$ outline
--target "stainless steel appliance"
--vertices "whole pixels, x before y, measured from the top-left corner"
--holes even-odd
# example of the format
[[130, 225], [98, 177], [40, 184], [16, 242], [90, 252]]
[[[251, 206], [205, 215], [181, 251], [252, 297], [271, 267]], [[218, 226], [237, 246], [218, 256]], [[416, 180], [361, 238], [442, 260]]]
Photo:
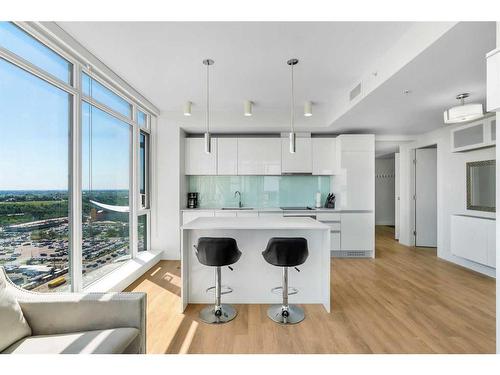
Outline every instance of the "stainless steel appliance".
[[316, 214], [314, 209], [310, 207], [280, 207], [283, 211], [283, 216], [286, 217], [309, 217], [311, 218], [316, 219]]

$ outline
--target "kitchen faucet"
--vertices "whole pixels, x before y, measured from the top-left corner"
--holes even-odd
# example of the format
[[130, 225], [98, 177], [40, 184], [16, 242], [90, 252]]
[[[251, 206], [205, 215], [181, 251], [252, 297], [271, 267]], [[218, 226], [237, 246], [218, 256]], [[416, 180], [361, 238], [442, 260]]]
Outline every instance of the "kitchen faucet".
[[239, 197], [238, 207], [241, 208], [242, 208], [241, 196], [241, 192], [237, 191], [236, 190], [234, 196], [236, 197], [237, 194]]

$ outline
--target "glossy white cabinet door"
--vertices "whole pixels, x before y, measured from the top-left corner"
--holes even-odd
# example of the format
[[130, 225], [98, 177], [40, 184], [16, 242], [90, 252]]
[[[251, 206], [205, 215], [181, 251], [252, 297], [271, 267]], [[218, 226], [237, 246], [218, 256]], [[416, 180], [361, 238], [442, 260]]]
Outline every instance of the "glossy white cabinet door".
[[296, 137], [296, 152], [292, 154], [289, 151], [289, 138], [282, 138], [281, 143], [282, 173], [312, 173], [312, 161], [311, 138]]
[[374, 241], [375, 237], [374, 228], [374, 213], [341, 213], [341, 239], [340, 244], [343, 251], [355, 250], [372, 251], [374, 250]]
[[211, 146], [212, 152], [209, 154], [205, 153], [204, 146], [204, 138], [185, 138], [185, 175], [216, 175], [217, 171], [217, 138], [211, 138]]
[[342, 151], [341, 160], [341, 166], [343, 174], [341, 189], [340, 200], [341, 208], [347, 210], [374, 210], [375, 188], [375, 161], [374, 152], [346, 151]]
[[237, 175], [238, 173], [237, 163], [238, 157], [238, 138], [217, 138], [217, 175]]
[[238, 138], [238, 175], [281, 175], [281, 138]]
[[474, 217], [455, 215], [451, 215], [451, 252], [455, 255], [487, 266], [495, 267], [495, 220], [491, 220]]
[[487, 58], [487, 111], [490, 112], [500, 111], [500, 48], [497, 49], [488, 53]]
[[337, 174], [339, 169], [338, 162], [336, 142], [336, 138], [312, 138], [312, 175], [333, 175]]
[[236, 217], [237, 215], [238, 214], [234, 211], [215, 211], [215, 217]]
[[255, 211], [237, 211], [236, 214], [237, 217], [258, 217], [259, 215], [259, 213]]

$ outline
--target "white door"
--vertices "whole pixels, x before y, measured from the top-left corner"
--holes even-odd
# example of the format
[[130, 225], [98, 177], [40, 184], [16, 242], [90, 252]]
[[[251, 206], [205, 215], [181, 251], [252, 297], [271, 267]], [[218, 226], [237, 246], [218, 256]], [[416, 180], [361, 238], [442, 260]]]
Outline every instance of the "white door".
[[395, 202], [395, 239], [399, 239], [399, 234], [400, 228], [399, 230], [400, 214], [400, 185], [399, 187], [400, 181], [400, 155], [399, 153], [395, 153], [395, 198], [394, 196]]
[[415, 180], [415, 242], [416, 246], [431, 247], [437, 247], [437, 148], [416, 149]]

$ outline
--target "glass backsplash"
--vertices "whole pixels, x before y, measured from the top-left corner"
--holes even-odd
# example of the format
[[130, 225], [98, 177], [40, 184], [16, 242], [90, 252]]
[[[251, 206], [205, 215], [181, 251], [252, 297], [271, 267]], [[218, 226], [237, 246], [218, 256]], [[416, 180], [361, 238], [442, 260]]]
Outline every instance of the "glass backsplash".
[[198, 207], [203, 208], [237, 207], [239, 198], [235, 196], [235, 191], [240, 191], [243, 206], [259, 208], [270, 207], [311, 206], [315, 206], [315, 198], [318, 190], [321, 194], [321, 203], [323, 204], [330, 190], [330, 176], [188, 176], [188, 182], [189, 192], [199, 192]]

